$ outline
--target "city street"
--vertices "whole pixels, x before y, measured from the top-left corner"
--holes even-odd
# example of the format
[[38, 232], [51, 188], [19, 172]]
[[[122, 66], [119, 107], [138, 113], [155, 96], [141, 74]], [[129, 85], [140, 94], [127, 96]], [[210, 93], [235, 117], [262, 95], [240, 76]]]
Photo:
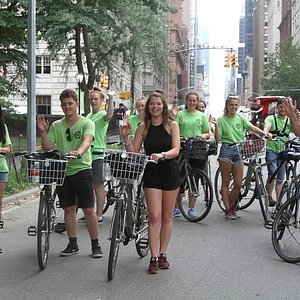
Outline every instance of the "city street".
[[280, 260], [273, 249], [271, 241], [271, 231], [264, 228], [262, 218], [257, 201], [245, 211], [240, 212], [242, 218], [234, 221], [226, 220], [215, 201], [209, 215], [200, 223], [190, 223], [181, 217], [174, 220], [174, 233], [168, 255], [171, 265], [171, 270], [161, 270], [158, 275], [150, 275], [146, 273], [150, 257], [139, 259], [133, 242], [126, 246], [121, 245], [115, 276], [111, 282], [107, 282], [107, 267], [109, 244], [107, 239], [111, 218], [111, 211], [106, 215], [104, 224], [100, 225], [101, 231], [100, 241], [104, 252], [104, 257], [100, 259], [91, 258], [90, 241], [84, 224], [79, 224], [79, 241], [80, 253], [70, 257], [59, 257], [58, 253], [65, 248], [67, 241], [66, 234], [52, 233], [50, 255], [46, 269], [40, 272], [37, 262], [36, 249], [36, 237], [27, 237], [27, 226], [36, 224], [38, 200], [29, 200], [24, 204], [6, 208], [4, 218], [6, 227], [0, 230], [0, 247], [4, 250], [0, 257], [1, 266], [0, 287], [0, 299], [130, 299], [298, 299], [300, 277], [299, 266], [286, 263]]

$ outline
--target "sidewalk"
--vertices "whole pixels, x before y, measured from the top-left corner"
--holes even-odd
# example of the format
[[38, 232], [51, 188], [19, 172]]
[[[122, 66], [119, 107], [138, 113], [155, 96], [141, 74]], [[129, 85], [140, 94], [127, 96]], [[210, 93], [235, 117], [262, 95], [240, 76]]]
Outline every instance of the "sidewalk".
[[14, 203], [16, 204], [21, 201], [23, 200], [27, 200], [30, 198], [37, 198], [39, 195], [39, 191], [40, 191], [39, 187], [35, 187], [35, 188], [23, 191], [19, 193], [9, 196], [3, 198], [3, 206]]

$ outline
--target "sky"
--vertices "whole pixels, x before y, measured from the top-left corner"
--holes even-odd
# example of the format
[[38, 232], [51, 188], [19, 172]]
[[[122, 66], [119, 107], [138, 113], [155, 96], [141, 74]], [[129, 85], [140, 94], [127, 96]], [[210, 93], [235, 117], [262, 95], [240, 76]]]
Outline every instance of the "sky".
[[[210, 46], [220, 47], [223, 46], [237, 49], [239, 36], [239, 19], [243, 10], [244, 0], [196, 0], [198, 8], [198, 21], [200, 25], [208, 28], [210, 36]], [[226, 68], [224, 68], [225, 54], [225, 50], [210, 50], [210, 69], [209, 71], [210, 75], [209, 79], [210, 89], [210, 102], [209, 111], [212, 115], [217, 117], [222, 114], [224, 106], [224, 93], [226, 73]]]

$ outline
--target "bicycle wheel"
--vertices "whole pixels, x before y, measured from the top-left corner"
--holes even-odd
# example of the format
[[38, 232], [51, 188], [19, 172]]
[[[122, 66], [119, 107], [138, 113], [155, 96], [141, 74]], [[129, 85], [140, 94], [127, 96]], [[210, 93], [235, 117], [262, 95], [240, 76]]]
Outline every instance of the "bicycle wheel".
[[266, 187], [262, 177], [262, 174], [260, 174], [256, 180], [256, 195], [259, 201], [261, 211], [264, 221], [269, 221], [270, 219], [271, 212], [270, 212], [268, 195], [267, 194]]
[[108, 280], [112, 280], [114, 275], [118, 256], [119, 251], [119, 247], [122, 239], [123, 215], [123, 199], [118, 199], [115, 204], [115, 208], [111, 228], [110, 247], [108, 265]]
[[38, 214], [37, 235], [37, 247], [38, 263], [41, 270], [44, 270], [46, 266], [48, 258], [49, 245], [50, 223], [50, 213], [49, 209], [48, 196], [43, 192], [40, 193], [40, 198]]
[[178, 206], [183, 216], [188, 220], [192, 222], [198, 222], [202, 220], [206, 217], [210, 210], [212, 205], [213, 197], [213, 190], [211, 182], [209, 178], [206, 173], [199, 169], [192, 168], [189, 172], [188, 176], [185, 175], [184, 184], [184, 192], [180, 191], [177, 197]]
[[137, 252], [140, 257], [144, 257], [148, 254], [149, 250], [148, 235], [148, 214], [143, 190], [141, 187], [141, 183], [138, 187], [137, 197], [136, 216], [136, 231], [138, 232], [138, 236], [137, 236], [135, 241], [136, 247]]
[[[253, 172], [250, 180], [247, 180], [247, 176], [244, 177], [242, 183], [241, 190], [238, 197], [236, 205], [238, 205], [238, 208], [242, 210], [248, 208], [253, 202], [256, 198], [255, 183], [255, 178]], [[225, 212], [225, 208], [224, 204], [222, 200], [221, 190], [221, 186], [222, 182], [220, 168], [218, 168], [215, 175], [214, 182], [214, 186], [215, 196], [218, 204], [221, 209]], [[233, 176], [231, 176], [230, 181], [229, 189], [230, 191], [233, 187]], [[247, 174], [248, 164], [244, 164], [244, 174]]]
[[272, 230], [272, 242], [274, 249], [279, 256], [280, 257], [287, 262], [292, 263], [296, 263], [300, 262], [300, 210], [300, 200], [299, 196], [294, 196], [282, 205], [280, 209], [275, 218]]
[[61, 208], [59, 200], [56, 189], [55, 188], [53, 195], [54, 202], [54, 206], [56, 209], [56, 218], [55, 218], [53, 230], [57, 233], [62, 233], [66, 231], [66, 226], [64, 220], [64, 212], [63, 208]]

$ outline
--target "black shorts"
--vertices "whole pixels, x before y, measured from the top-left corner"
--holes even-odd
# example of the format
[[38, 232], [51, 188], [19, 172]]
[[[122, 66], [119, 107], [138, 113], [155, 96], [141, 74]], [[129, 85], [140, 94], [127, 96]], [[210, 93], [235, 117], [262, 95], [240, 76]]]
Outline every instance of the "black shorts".
[[63, 208], [75, 205], [78, 205], [79, 208], [90, 208], [94, 207], [93, 181], [93, 175], [91, 169], [87, 169], [70, 176], [66, 176], [63, 185], [57, 187], [57, 191], [61, 207]]
[[177, 189], [180, 185], [180, 173], [178, 163], [174, 158], [170, 160], [166, 160], [157, 164], [152, 163], [148, 163], [145, 169], [143, 179], [143, 184], [144, 188], [153, 188], [163, 190], [173, 190]]

